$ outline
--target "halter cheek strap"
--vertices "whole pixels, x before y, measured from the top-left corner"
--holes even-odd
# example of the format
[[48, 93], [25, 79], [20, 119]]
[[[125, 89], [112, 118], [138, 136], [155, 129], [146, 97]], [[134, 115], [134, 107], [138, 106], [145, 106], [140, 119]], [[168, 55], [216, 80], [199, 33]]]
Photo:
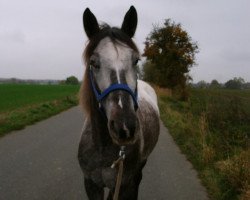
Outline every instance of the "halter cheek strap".
[[91, 85], [96, 98], [99, 103], [101, 109], [103, 110], [102, 105], [102, 101], [106, 96], [112, 92], [119, 90], [122, 90], [128, 92], [131, 96], [133, 100], [134, 104], [134, 107], [136, 111], [138, 107], [137, 97], [138, 99], [137, 86], [134, 93], [127, 84], [113, 84], [111, 85], [102, 92], [100, 92], [96, 89], [94, 81], [93, 74], [91, 67], [90, 68], [89, 72], [90, 77]]

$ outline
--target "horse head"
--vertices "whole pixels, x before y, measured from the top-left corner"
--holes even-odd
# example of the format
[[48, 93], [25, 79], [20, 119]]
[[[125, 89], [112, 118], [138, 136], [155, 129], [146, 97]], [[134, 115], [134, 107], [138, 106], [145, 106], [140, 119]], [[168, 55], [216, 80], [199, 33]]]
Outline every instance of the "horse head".
[[137, 24], [137, 13], [134, 7], [131, 6], [124, 18], [121, 28], [112, 27], [112, 28], [107, 25], [99, 26], [96, 18], [92, 12], [87, 8], [83, 15], [83, 22], [85, 31], [89, 39], [88, 45], [85, 51], [85, 56], [87, 68], [86, 72], [89, 80], [91, 89], [95, 97], [96, 105], [100, 107], [100, 112], [103, 112], [107, 120], [107, 124], [110, 136], [115, 144], [122, 145], [132, 144], [137, 140], [139, 125], [136, 112], [138, 106], [137, 99], [137, 68], [136, 66], [139, 59], [139, 53], [137, 48], [131, 38], [134, 36]]

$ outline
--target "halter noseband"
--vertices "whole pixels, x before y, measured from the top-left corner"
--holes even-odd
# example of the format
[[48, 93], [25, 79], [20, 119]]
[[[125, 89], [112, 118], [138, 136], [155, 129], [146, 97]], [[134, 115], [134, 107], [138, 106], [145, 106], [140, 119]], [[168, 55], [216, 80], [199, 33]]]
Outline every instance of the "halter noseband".
[[134, 93], [127, 84], [122, 84], [118, 83], [112, 84], [102, 92], [99, 92], [96, 88], [94, 81], [94, 79], [91, 65], [90, 64], [89, 73], [91, 85], [97, 101], [98, 101], [100, 110], [103, 110], [102, 104], [102, 100], [109, 94], [112, 92], [119, 90], [122, 90], [128, 92], [131, 96], [133, 100], [134, 103], [134, 107], [136, 111], [138, 107], [138, 100], [137, 102], [138, 97], [137, 88], [137, 84]]

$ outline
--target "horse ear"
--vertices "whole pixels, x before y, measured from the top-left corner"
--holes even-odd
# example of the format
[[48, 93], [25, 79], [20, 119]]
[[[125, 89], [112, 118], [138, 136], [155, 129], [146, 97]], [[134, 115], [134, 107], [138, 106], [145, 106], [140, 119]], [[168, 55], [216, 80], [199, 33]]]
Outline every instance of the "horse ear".
[[85, 31], [89, 39], [99, 32], [100, 30], [99, 25], [96, 18], [92, 12], [91, 12], [89, 8], [86, 8], [83, 14], [83, 23]]
[[134, 36], [136, 30], [137, 24], [137, 14], [136, 10], [134, 6], [131, 6], [129, 10], [127, 12], [124, 18], [121, 28], [121, 30], [125, 33], [131, 38]]

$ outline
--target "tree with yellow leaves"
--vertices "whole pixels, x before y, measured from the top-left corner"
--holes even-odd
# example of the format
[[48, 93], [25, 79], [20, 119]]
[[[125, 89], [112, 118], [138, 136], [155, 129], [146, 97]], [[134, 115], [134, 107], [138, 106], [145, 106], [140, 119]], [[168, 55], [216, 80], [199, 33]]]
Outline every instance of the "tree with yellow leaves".
[[[188, 73], [190, 69], [195, 63], [195, 55], [198, 51], [198, 47], [196, 42], [193, 42], [191, 38], [186, 31], [182, 29], [181, 25], [171, 21], [170, 19], [167, 19], [162, 27], [158, 26], [154, 26], [153, 30], [146, 39], [145, 43], [145, 47], [143, 55], [147, 58], [144, 73], [145, 80], [153, 82], [160, 86], [178, 90], [181, 95], [181, 98], [185, 98], [186, 85], [187, 81], [191, 78]], [[154, 76], [153, 80], [146, 80], [148, 76], [152, 78], [152, 73]]]

